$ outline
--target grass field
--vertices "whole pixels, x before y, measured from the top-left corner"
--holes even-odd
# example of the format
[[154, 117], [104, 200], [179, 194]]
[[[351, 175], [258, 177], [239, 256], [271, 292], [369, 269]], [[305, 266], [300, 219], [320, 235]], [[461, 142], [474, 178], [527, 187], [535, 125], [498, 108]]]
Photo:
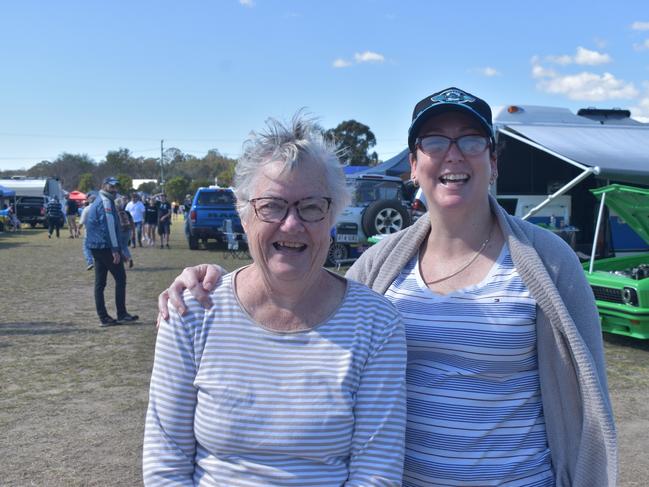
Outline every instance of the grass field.
[[[67, 239], [67, 229], [60, 239], [48, 239], [44, 230], [25, 230], [21, 233], [0, 235], [0, 486], [140, 486], [141, 442], [155, 338], [156, 297], [184, 267], [203, 262], [216, 262], [231, 270], [248, 262], [215, 250], [190, 251], [184, 242], [181, 221], [172, 226], [172, 249], [134, 248], [135, 267], [128, 272], [127, 301], [129, 312], [139, 314], [141, 319], [137, 324], [102, 329], [98, 325], [93, 298], [93, 272], [86, 271], [81, 249], [81, 240]], [[649, 343], [613, 336], [605, 336], [610, 387], [620, 433], [621, 486], [645, 486], [649, 477]], [[114, 315], [113, 288], [110, 276], [106, 299], [109, 312]]]

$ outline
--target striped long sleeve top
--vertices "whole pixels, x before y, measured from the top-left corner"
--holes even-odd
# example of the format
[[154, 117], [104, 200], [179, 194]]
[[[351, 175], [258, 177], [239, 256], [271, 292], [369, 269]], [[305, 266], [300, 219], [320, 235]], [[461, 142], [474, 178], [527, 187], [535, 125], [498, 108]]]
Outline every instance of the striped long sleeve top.
[[161, 325], [157, 340], [144, 439], [143, 470], [145, 485], [290, 486], [396, 486], [401, 484], [405, 419], [405, 337], [401, 318], [395, 308], [382, 296], [353, 281], [347, 281], [347, 290], [340, 307], [325, 321], [308, 331], [281, 333], [264, 329], [249, 316], [239, 303], [234, 290], [234, 274], [227, 274], [211, 296], [213, 306], [207, 311], [186, 292], [188, 313], [181, 317], [172, 310], [169, 322]]

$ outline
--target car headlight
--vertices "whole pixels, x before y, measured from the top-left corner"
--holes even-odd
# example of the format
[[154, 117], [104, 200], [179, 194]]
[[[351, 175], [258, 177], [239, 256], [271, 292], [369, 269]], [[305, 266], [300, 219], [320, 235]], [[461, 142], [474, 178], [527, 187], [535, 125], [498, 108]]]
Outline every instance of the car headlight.
[[628, 287], [624, 287], [622, 291], [622, 299], [625, 304], [634, 306], [638, 306], [638, 296], [637, 292], [634, 288]]

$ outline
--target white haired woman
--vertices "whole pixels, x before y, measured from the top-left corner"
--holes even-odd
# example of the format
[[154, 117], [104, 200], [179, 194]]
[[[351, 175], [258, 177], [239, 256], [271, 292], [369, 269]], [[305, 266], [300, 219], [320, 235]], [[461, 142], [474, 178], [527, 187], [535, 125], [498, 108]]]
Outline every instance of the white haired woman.
[[[615, 427], [607, 386], [601, 331], [594, 298], [575, 253], [560, 238], [544, 229], [507, 214], [488, 193], [497, 176], [497, 169], [491, 109], [484, 100], [453, 86], [426, 97], [415, 105], [408, 135], [412, 178], [421, 186], [428, 204], [428, 214], [410, 227], [384, 240], [363, 254], [346, 276], [363, 282], [392, 301], [403, 314], [408, 345], [406, 447], [403, 486], [452, 485], [563, 486], [584, 487], [616, 485], [617, 448]], [[179, 291], [188, 286], [201, 300], [206, 290], [213, 287], [219, 268], [204, 265], [187, 269], [159, 299], [162, 315], [169, 294], [179, 306]]]
[[342, 170], [333, 150], [312, 123], [298, 114], [289, 127], [271, 120], [265, 133], [253, 135], [235, 169], [235, 192], [253, 263], [222, 277], [216, 290], [209, 296], [213, 304], [206, 309], [186, 293], [187, 313], [183, 316], [172, 309], [168, 321], [161, 324], [157, 340], [144, 442], [143, 472], [146, 485], [194, 485], [397, 486], [401, 484], [405, 419], [405, 337], [401, 317], [389, 300], [361, 285], [323, 269], [328, 249], [330, 227], [349, 199]]

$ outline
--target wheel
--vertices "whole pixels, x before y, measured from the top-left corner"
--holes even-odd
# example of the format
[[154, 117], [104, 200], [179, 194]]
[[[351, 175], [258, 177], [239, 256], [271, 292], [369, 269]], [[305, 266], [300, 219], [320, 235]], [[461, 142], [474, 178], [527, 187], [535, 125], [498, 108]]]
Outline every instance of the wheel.
[[362, 218], [362, 228], [366, 236], [369, 237], [378, 234], [382, 235], [395, 233], [410, 225], [411, 221], [410, 215], [404, 205], [398, 200], [381, 200], [371, 203], [366, 209]]
[[339, 262], [348, 258], [349, 252], [348, 247], [344, 244], [338, 243], [332, 241], [327, 255], [326, 266], [336, 266]]
[[32, 229], [36, 227], [37, 223], [38, 222], [33, 222], [33, 221], [29, 223], [29, 224]]
[[199, 242], [197, 237], [195, 236], [190, 235], [188, 236], [188, 240], [189, 248], [192, 250], [197, 250], [199, 247]]

